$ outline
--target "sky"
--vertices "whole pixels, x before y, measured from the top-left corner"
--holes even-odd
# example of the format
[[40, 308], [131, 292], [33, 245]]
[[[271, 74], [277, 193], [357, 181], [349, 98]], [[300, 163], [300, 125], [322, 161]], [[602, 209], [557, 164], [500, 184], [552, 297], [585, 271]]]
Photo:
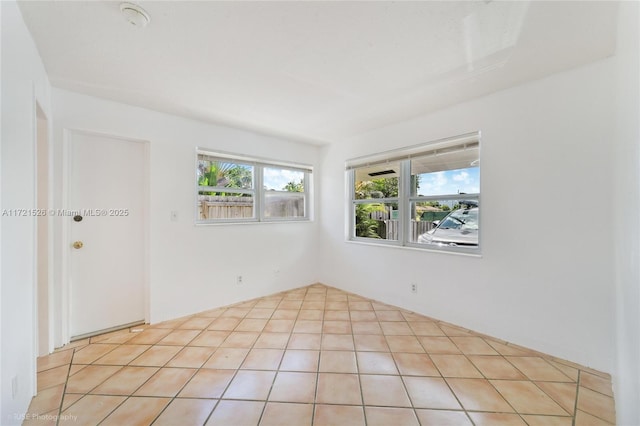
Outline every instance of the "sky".
[[304, 177], [304, 173], [300, 171], [295, 171], [283, 169], [279, 169], [264, 167], [264, 187], [268, 190], [283, 190], [287, 183], [293, 181], [297, 183], [301, 181]]
[[420, 174], [420, 187], [418, 190], [418, 195], [444, 195], [462, 193], [480, 193], [479, 176], [479, 167], [474, 167], [470, 168], [442, 171], [439, 172]]

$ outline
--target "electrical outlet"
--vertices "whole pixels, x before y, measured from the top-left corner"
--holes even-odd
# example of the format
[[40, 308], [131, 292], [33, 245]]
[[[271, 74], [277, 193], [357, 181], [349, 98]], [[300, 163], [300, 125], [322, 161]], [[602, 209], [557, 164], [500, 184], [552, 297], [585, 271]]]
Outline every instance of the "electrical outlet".
[[411, 292], [415, 294], [416, 292], [417, 294], [417, 283], [411, 283]]
[[237, 285], [242, 285], [243, 283], [243, 279], [242, 275], [238, 275], [237, 278]]

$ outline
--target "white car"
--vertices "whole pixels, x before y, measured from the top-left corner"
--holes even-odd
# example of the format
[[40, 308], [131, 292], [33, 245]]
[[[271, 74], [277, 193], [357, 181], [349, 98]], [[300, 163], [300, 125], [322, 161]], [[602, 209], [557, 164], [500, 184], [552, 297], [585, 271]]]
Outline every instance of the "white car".
[[435, 228], [423, 234], [418, 237], [418, 243], [423, 244], [428, 244], [440, 246], [459, 247], [478, 247], [478, 209], [477, 204], [472, 204], [453, 211], [437, 224]]

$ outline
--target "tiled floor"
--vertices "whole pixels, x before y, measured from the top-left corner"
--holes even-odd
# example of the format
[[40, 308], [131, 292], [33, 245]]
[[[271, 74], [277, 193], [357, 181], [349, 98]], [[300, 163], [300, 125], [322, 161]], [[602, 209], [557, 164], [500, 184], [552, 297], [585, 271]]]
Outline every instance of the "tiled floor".
[[294, 425], [600, 425], [615, 424], [614, 404], [608, 375], [448, 324], [322, 285], [314, 285], [150, 326], [139, 332], [125, 330], [76, 342], [38, 360], [38, 395], [33, 399], [24, 424], [143, 425]]

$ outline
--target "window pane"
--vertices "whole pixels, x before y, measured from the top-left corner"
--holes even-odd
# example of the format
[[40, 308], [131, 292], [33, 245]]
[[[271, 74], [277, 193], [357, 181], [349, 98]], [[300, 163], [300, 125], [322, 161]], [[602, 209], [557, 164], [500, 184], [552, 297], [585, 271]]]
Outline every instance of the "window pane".
[[471, 199], [463, 200], [446, 200], [411, 203], [411, 221], [409, 241], [420, 244], [453, 247], [478, 247], [479, 213], [479, 204], [477, 200]]
[[233, 188], [248, 189], [253, 188], [253, 172], [254, 168], [253, 165], [237, 163], [221, 160], [200, 159], [198, 162], [198, 185], [203, 186]]
[[390, 163], [380, 164], [372, 166], [360, 167], [355, 170], [354, 191], [356, 199], [389, 198], [398, 197], [398, 177], [400, 173], [400, 162], [392, 162]]
[[254, 212], [254, 197], [250, 194], [244, 194], [229, 192], [211, 192], [199, 191], [198, 196], [198, 216], [199, 220], [223, 219], [250, 219], [255, 217]]
[[411, 160], [411, 196], [417, 196], [422, 195], [427, 196], [466, 193], [480, 193], [479, 178], [479, 148], [476, 144], [469, 148], [463, 146], [453, 147], [449, 151], [416, 158]]
[[264, 216], [267, 218], [299, 218], [305, 216], [305, 194], [300, 192], [287, 193], [272, 191], [265, 192], [264, 209]]
[[270, 191], [304, 192], [304, 172], [286, 169], [265, 167], [264, 172], [263, 184], [265, 190]]
[[355, 236], [365, 238], [392, 240], [398, 240], [398, 207], [397, 203], [359, 203], [354, 205], [355, 225]]

